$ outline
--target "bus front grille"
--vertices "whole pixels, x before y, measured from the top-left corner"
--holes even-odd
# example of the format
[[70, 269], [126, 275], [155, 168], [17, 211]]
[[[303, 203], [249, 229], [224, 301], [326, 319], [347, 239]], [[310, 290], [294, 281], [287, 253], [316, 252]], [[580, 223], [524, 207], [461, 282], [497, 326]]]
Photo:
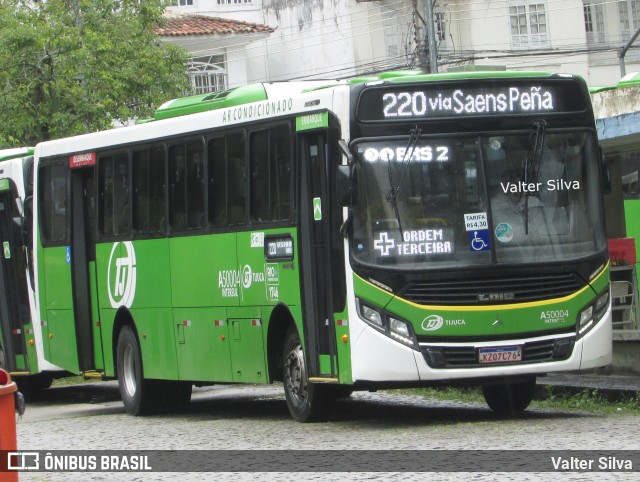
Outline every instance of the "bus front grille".
[[508, 304], [545, 300], [567, 296], [574, 293], [583, 288], [586, 284], [575, 274], [534, 275], [488, 279], [466, 279], [439, 281], [430, 281], [412, 282], [407, 285], [399, 292], [398, 296], [411, 302], [423, 305], [443, 305], [448, 306], [463, 305]]
[[[496, 366], [488, 364], [480, 364], [478, 353], [479, 349], [473, 346], [437, 346], [421, 345], [421, 351], [428, 365], [432, 368], [463, 368]], [[575, 344], [575, 336], [527, 342], [522, 345], [522, 360], [517, 362], [508, 362], [503, 364], [514, 364], [547, 362], [564, 360], [570, 357]]]

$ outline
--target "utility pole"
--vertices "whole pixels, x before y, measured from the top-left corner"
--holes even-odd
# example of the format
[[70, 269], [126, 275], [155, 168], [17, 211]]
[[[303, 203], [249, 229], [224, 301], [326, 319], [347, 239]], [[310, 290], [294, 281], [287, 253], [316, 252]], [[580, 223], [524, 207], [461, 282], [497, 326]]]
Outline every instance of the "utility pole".
[[640, 33], [640, 28], [638, 28], [629, 41], [625, 45], [618, 53], [620, 68], [622, 78], [626, 75], [625, 58], [626, 53], [630, 48]]
[[426, 14], [426, 37], [429, 53], [429, 65], [430, 73], [438, 73], [437, 58], [437, 50], [435, 34], [435, 26], [433, 10], [433, 4], [436, 0], [425, 0]]

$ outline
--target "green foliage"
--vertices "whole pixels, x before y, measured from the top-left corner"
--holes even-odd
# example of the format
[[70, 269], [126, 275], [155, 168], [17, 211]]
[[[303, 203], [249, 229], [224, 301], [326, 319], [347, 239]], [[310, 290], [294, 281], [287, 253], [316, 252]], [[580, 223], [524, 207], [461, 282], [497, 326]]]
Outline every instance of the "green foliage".
[[113, 121], [126, 122], [133, 118], [148, 118], [160, 103], [185, 94], [189, 90], [185, 66], [188, 56], [186, 51], [170, 43], [162, 43], [153, 30], [162, 23], [166, 0], [35, 0], [0, 0], [0, 117], [3, 121], [0, 127], [0, 147], [34, 145], [40, 141], [110, 128]]

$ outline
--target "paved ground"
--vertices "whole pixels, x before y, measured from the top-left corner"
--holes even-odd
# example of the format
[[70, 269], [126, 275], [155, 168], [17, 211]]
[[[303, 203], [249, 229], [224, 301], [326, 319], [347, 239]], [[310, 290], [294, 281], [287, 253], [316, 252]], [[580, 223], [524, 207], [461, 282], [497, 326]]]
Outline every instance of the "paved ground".
[[571, 373], [555, 374], [550, 374], [544, 377], [539, 377], [537, 383], [543, 386], [548, 386], [556, 390], [563, 390], [576, 392], [586, 389], [596, 389], [606, 395], [613, 397], [634, 396], [640, 393], [640, 374], [599, 374], [594, 372], [585, 374], [583, 373], [575, 374]]

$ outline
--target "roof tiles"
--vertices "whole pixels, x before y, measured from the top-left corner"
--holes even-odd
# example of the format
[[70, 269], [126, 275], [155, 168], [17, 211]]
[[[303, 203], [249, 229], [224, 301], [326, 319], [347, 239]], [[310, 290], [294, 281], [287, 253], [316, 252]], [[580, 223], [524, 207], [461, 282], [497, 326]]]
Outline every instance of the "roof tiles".
[[227, 19], [197, 15], [184, 16], [167, 18], [166, 25], [156, 28], [156, 34], [160, 36], [172, 37], [179, 36], [216, 35], [239, 34], [262, 33], [269, 33], [275, 30], [266, 25]]

